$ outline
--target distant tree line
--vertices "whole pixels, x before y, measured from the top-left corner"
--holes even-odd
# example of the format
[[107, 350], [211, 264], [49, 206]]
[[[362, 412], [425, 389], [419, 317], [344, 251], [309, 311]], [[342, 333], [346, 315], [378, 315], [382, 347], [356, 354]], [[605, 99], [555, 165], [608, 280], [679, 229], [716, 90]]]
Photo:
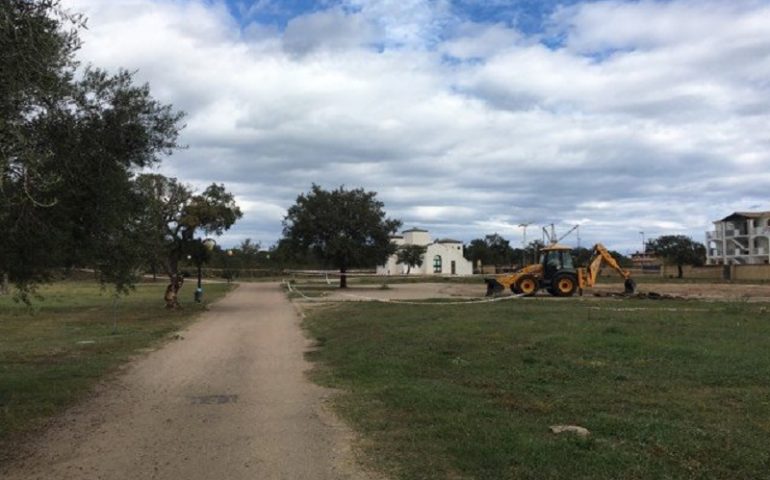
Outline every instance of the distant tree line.
[[[473, 262], [475, 267], [480, 260], [482, 265], [509, 268], [538, 262], [537, 254], [544, 245], [542, 241], [538, 240], [532, 241], [524, 249], [511, 247], [509, 241], [498, 234], [494, 233], [478, 239], [474, 239], [465, 246], [464, 254], [465, 258]], [[648, 252], [658, 255], [664, 262], [678, 267], [678, 277], [682, 278], [682, 265], [692, 265], [699, 266], [705, 264], [706, 254], [705, 246], [683, 235], [666, 235], [646, 242], [646, 248]], [[576, 266], [586, 266], [591, 257], [592, 251], [584, 247], [577, 247], [572, 250], [572, 255]], [[628, 268], [634, 265], [631, 258], [611, 249], [610, 252], [623, 268]]]

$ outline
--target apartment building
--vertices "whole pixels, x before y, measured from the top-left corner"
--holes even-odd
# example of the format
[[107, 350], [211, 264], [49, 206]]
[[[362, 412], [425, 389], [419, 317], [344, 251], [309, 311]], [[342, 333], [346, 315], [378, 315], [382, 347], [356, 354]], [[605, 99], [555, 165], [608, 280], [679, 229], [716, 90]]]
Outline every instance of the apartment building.
[[711, 265], [752, 264], [770, 264], [770, 211], [763, 212], [735, 212], [724, 218], [714, 222], [715, 229], [706, 233], [707, 257], [707, 264]]

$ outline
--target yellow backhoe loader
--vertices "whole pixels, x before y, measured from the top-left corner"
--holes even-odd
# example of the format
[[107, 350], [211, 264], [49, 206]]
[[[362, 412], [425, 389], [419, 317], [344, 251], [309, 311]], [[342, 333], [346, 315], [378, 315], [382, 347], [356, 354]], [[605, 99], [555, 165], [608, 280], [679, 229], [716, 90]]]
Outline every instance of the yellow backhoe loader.
[[531, 296], [541, 289], [547, 290], [551, 295], [565, 297], [572, 296], [577, 290], [581, 296], [584, 288], [594, 286], [603, 263], [616, 270], [624, 280], [624, 290], [626, 294], [633, 294], [636, 289], [635, 281], [630, 277], [630, 272], [622, 268], [615, 259], [602, 244], [595, 244], [587, 267], [575, 267], [573, 261], [570, 247], [557, 244], [553, 244], [541, 249], [540, 263], [525, 266], [509, 274], [499, 275], [493, 278], [484, 278], [487, 285], [487, 296], [495, 295], [508, 288], [515, 294], [526, 296]]

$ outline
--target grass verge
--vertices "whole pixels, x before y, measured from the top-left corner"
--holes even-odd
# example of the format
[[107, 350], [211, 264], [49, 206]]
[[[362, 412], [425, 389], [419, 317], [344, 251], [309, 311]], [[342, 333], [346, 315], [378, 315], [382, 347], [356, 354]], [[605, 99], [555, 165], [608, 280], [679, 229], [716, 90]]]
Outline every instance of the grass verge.
[[[165, 283], [141, 283], [132, 294], [118, 299], [92, 282], [61, 282], [41, 288], [42, 300], [36, 300], [32, 308], [13, 302], [9, 297], [0, 297], [0, 462], [8, 460], [13, 453], [11, 443], [22, 435], [43, 425], [46, 419], [60, 412], [88, 393], [97, 381], [140, 350], [157, 344], [160, 340], [190, 323], [193, 317], [205, 310], [205, 305], [185, 301], [183, 310], [165, 310], [163, 298]], [[206, 284], [205, 289], [207, 303], [221, 298], [231, 287], [225, 284]], [[193, 288], [184, 288], [181, 293], [192, 296]]]
[[[361, 432], [365, 457], [394, 478], [415, 479], [475, 478], [479, 479], [766, 478], [770, 469], [770, 315], [761, 304], [626, 300], [595, 301], [539, 299], [464, 306], [409, 306], [375, 303], [350, 303], [314, 309], [305, 322], [319, 347], [308, 356], [317, 363], [313, 379], [324, 385], [342, 389], [337, 410]], [[592, 432], [587, 439], [549, 433], [549, 426], [557, 424], [582, 425]]]

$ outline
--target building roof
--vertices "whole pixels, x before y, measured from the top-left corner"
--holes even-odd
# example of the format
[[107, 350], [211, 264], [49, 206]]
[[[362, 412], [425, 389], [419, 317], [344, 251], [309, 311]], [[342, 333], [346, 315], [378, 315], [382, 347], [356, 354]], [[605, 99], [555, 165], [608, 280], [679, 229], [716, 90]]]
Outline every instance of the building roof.
[[734, 212], [726, 217], [717, 221], [729, 221], [738, 218], [757, 218], [770, 216], [770, 211], [761, 211], [759, 212]]
[[444, 239], [440, 239], [436, 240], [436, 243], [444, 244], [445, 243], [460, 244], [464, 243], [462, 241], [446, 238]]
[[418, 232], [428, 233], [428, 230], [421, 229], [417, 228], [411, 228], [413, 229], [406, 230], [401, 233], [405, 233]]

